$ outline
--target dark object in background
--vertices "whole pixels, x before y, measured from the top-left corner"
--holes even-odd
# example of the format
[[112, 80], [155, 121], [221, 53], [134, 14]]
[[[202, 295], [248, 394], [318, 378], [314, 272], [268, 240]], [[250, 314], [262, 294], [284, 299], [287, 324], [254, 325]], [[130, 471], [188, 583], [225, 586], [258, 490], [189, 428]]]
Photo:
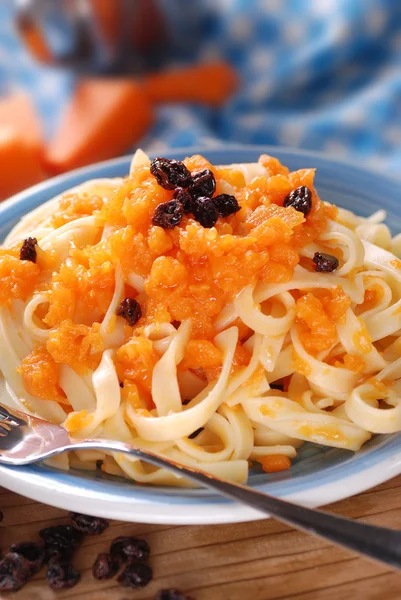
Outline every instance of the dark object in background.
[[88, 72], [118, 70], [139, 70], [146, 66], [158, 64], [166, 55], [166, 47], [169, 47], [166, 21], [159, 4], [156, 0], [138, 0], [131, 2], [123, 0], [52, 0], [26, 0], [18, 4], [16, 18], [16, 26], [27, 48], [36, 60], [53, 66], [70, 67]]

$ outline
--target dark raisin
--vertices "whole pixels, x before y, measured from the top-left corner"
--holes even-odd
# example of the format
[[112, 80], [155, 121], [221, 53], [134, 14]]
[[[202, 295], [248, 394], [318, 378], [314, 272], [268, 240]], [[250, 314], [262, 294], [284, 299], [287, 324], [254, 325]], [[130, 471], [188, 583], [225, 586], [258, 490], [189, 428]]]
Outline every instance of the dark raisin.
[[218, 218], [218, 212], [213, 200], [207, 197], [201, 197], [194, 200], [193, 214], [196, 220], [205, 228], [210, 228], [214, 226]]
[[278, 390], [284, 392], [284, 385], [276, 383], [270, 383], [270, 388], [273, 389]]
[[66, 589], [74, 587], [80, 581], [80, 573], [75, 569], [71, 563], [52, 563], [48, 568], [46, 572], [46, 579], [49, 586], [54, 590]]
[[102, 553], [98, 555], [92, 568], [93, 577], [98, 580], [110, 579], [116, 575], [122, 563], [120, 559], [111, 555], [107, 553]]
[[74, 529], [86, 535], [98, 535], [104, 532], [109, 526], [109, 522], [105, 519], [72, 512], [70, 515]]
[[12, 552], [8, 552], [0, 562], [0, 591], [16, 591], [28, 582], [31, 575], [31, 568], [27, 561], [19, 554]]
[[124, 570], [118, 578], [117, 580], [119, 584], [125, 587], [129, 587], [134, 589], [143, 587], [147, 585], [152, 579], [153, 574], [150, 566], [146, 563], [136, 560], [130, 560]]
[[139, 304], [136, 299], [130, 298], [125, 298], [116, 309], [116, 315], [125, 318], [130, 326], [134, 326], [142, 316], [142, 312]]
[[188, 405], [191, 400], [192, 399], [184, 399], [182, 402], [182, 404], [183, 406]]
[[178, 329], [180, 327], [181, 323], [180, 321], [174, 320], [170, 323], [175, 327], [173, 328]]
[[72, 558], [74, 551], [74, 547], [64, 547], [57, 545], [45, 545], [45, 562], [49, 564], [54, 563], [63, 563], [70, 562]]
[[283, 203], [284, 207], [292, 207], [296, 210], [303, 213], [305, 216], [308, 215], [311, 210], [312, 206], [312, 194], [309, 188], [305, 186], [301, 186], [291, 191], [285, 199]]
[[178, 590], [176, 589], [163, 589], [165, 590], [160, 590], [156, 595], [154, 600], [193, 600], [192, 598], [184, 594]]
[[120, 388], [124, 388], [124, 383], [122, 382], [120, 382], [119, 385]]
[[177, 226], [180, 222], [184, 213], [183, 205], [177, 200], [173, 200], [163, 203], [159, 204], [155, 210], [152, 219], [152, 223], [165, 229], [171, 229]]
[[160, 157], [152, 160], [150, 168], [150, 172], [156, 179], [159, 185], [166, 189], [171, 190], [180, 187], [187, 188], [191, 182], [191, 174], [183, 162]]
[[56, 525], [41, 530], [39, 534], [44, 541], [46, 546], [54, 546], [64, 548], [75, 548], [80, 545], [83, 539], [83, 535], [70, 525]]
[[315, 271], [320, 272], [332, 272], [336, 270], [339, 265], [339, 261], [335, 256], [327, 254], [317, 252], [314, 254], [313, 261], [316, 264]]
[[189, 439], [193, 439], [197, 437], [204, 429], [205, 428], [201, 427], [188, 436]]
[[239, 211], [241, 208], [238, 203], [237, 199], [233, 196], [228, 194], [221, 194], [214, 197], [213, 200], [216, 206], [219, 216], [226, 217]]
[[38, 243], [36, 238], [28, 237], [23, 242], [22, 246], [20, 250], [20, 260], [26, 260], [31, 262], [36, 263], [36, 254], [37, 256], [36, 247], [37, 243]]
[[188, 213], [192, 212], [192, 197], [187, 190], [186, 190], [182, 188], [177, 188], [173, 194], [173, 198], [180, 202], [183, 208], [184, 212], [184, 213]]
[[3, 513], [0, 509], [0, 523], [3, 519]]
[[120, 557], [124, 560], [133, 558], [139, 560], [147, 560], [150, 553], [150, 549], [149, 545], [145, 540], [132, 536], [121, 536], [112, 541], [110, 552], [113, 557]]
[[215, 191], [216, 187], [216, 183], [215, 178], [213, 172], [209, 169], [205, 169], [192, 174], [192, 181], [189, 186], [188, 190], [192, 197], [192, 198], [207, 197], [211, 197]]
[[45, 559], [45, 552], [43, 546], [37, 543], [33, 542], [23, 542], [19, 543], [10, 545], [10, 551], [23, 557], [29, 566], [32, 575], [38, 572], [41, 568], [44, 563]]

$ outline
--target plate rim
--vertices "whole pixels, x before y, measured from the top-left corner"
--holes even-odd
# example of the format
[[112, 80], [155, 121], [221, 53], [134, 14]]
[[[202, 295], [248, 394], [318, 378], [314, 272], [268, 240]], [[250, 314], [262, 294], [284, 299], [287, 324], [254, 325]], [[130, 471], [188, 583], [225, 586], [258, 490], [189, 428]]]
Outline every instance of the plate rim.
[[[157, 495], [149, 496], [144, 500], [141, 496], [120, 499], [115, 492], [89, 490], [80, 485], [69, 482], [55, 482], [50, 478], [46, 478], [46, 471], [27, 473], [18, 469], [0, 465], [0, 484], [6, 488], [38, 501], [67, 510], [82, 510], [83, 490], [85, 494], [85, 501], [91, 501], [91, 514], [114, 519], [147, 523], [180, 525], [187, 524], [207, 524], [230, 523], [267, 518], [264, 514], [238, 503], [217, 501], [212, 498], [207, 502], [201, 497], [197, 503], [176, 502], [170, 503], [157, 501]], [[314, 507], [337, 501], [365, 491], [401, 473], [401, 452], [398, 459], [396, 447], [384, 460], [341, 478], [341, 463], [337, 467], [339, 471], [337, 480], [319, 485], [318, 481], [312, 489], [298, 491], [278, 495], [308, 506]], [[359, 163], [328, 156], [323, 153], [290, 147], [238, 144], [228, 144], [225, 146], [168, 148], [161, 152], [168, 155], [201, 153], [244, 152], [290, 154], [295, 157], [304, 157], [311, 161], [315, 159], [337, 168], [345, 167], [364, 175], [374, 176], [391, 185], [400, 185], [400, 180], [395, 176], [370, 166], [365, 167]], [[4, 201], [0, 206], [0, 216], [28, 199], [60, 185], [67, 189], [75, 184], [68, 183], [80, 177], [93, 178], [99, 170], [112, 169], [129, 163], [132, 157], [132, 153], [117, 158], [96, 163], [54, 177], [25, 190]], [[380, 453], [381, 449], [377, 447], [376, 452]]]

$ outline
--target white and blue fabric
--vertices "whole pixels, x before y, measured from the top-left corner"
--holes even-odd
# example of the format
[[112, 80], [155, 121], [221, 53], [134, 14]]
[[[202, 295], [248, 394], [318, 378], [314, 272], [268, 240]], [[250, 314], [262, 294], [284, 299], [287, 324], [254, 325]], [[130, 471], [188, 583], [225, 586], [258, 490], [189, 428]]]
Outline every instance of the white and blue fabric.
[[[397, 175], [401, 173], [401, 0], [194, 0], [160, 0], [174, 38], [168, 55], [172, 64], [220, 59], [229, 60], [238, 70], [241, 80], [239, 91], [223, 108], [214, 110], [196, 106], [171, 105], [159, 107], [155, 125], [142, 144], [147, 149], [239, 143], [264, 144], [299, 147], [321, 151], [347, 159], [377, 166]], [[0, 4], [0, 92], [20, 85], [31, 93], [46, 123], [46, 133], [50, 136], [76, 77], [72, 72], [43, 67], [34, 62], [23, 48], [13, 28], [13, 0], [2, 0]], [[195, 49], [187, 50], [184, 42], [188, 34], [188, 13], [195, 4], [201, 8], [196, 17], [199, 36]]]

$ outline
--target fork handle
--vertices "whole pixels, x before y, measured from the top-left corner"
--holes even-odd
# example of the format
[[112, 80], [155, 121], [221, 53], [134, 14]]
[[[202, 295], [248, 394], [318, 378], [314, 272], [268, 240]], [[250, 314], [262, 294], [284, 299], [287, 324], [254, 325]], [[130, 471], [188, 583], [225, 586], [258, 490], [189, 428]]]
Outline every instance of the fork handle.
[[401, 570], [401, 531], [371, 525], [308, 508], [265, 494], [245, 486], [221, 480], [210, 474], [184, 466], [149, 452], [134, 448], [122, 442], [94, 441], [75, 442], [69, 449], [99, 449], [120, 452], [133, 456], [159, 467], [165, 468], [180, 476], [184, 475], [190, 479], [227, 497], [241, 502], [300, 530], [313, 534], [359, 554]]

